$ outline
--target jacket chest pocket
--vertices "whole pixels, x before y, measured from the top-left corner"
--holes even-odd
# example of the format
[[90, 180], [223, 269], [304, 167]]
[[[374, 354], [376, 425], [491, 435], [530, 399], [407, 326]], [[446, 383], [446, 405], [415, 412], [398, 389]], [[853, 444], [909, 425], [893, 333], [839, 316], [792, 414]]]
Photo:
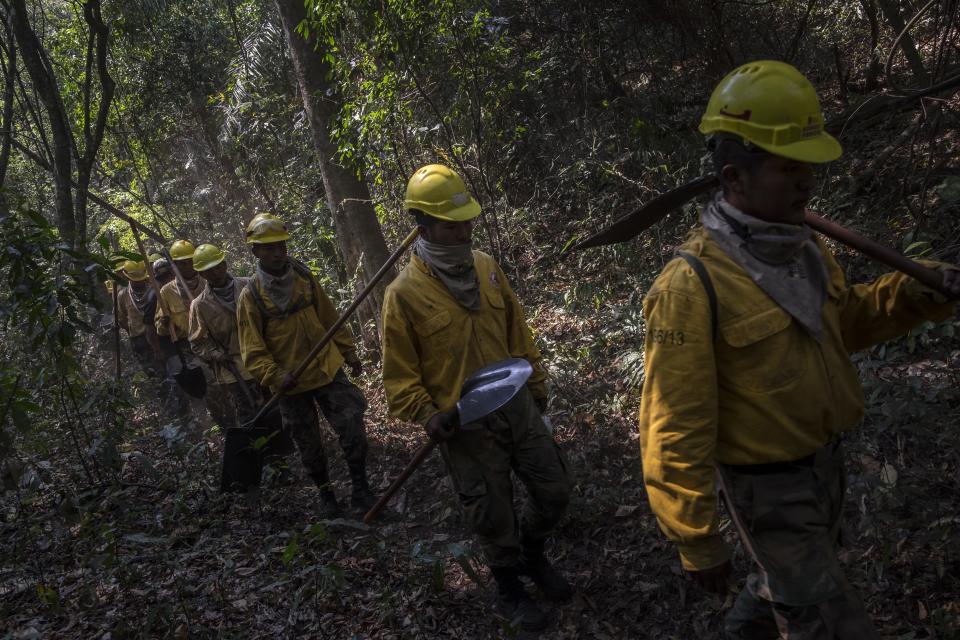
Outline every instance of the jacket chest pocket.
[[754, 392], [772, 392], [783, 388], [795, 382], [807, 372], [808, 360], [803, 341], [806, 337], [794, 328], [791, 316], [779, 307], [773, 307], [720, 325], [721, 339], [716, 357], [721, 384]]
[[415, 324], [413, 328], [417, 335], [420, 343], [422, 353], [427, 361], [436, 359], [438, 352], [443, 352], [441, 357], [446, 357], [446, 349], [450, 346], [451, 336], [451, 327], [452, 319], [449, 311], [443, 310]]

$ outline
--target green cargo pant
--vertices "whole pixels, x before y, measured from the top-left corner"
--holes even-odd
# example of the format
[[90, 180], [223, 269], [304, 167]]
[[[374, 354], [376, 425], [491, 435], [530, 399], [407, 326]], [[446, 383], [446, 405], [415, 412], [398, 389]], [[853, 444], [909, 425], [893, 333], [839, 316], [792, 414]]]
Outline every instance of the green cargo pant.
[[363, 417], [367, 404], [362, 393], [347, 377], [342, 370], [338, 370], [331, 383], [299, 394], [281, 396], [279, 403], [284, 428], [293, 438], [299, 451], [304, 468], [318, 486], [324, 487], [329, 484], [328, 467], [319, 426], [316, 405], [320, 408], [329, 424], [337, 434], [345, 459], [352, 474], [364, 468], [368, 448]]
[[[549, 535], [566, 510], [572, 484], [565, 459], [546, 427], [529, 391], [525, 387], [515, 398], [502, 408], [479, 422], [460, 427], [455, 435], [441, 447], [468, 522], [477, 536], [490, 567], [515, 566], [520, 558], [521, 540], [541, 541]], [[521, 515], [518, 534], [517, 519], [514, 511], [511, 469], [527, 488], [528, 498]]]
[[747, 467], [718, 466], [718, 473], [725, 500], [744, 545], [756, 563], [758, 571], [749, 575], [745, 587], [724, 621], [725, 637], [731, 640], [769, 640], [776, 637], [791, 640], [867, 640], [879, 638], [856, 591], [845, 577], [837, 555], [845, 482], [842, 447], [836, 442], [827, 445], [807, 459], [793, 463]]

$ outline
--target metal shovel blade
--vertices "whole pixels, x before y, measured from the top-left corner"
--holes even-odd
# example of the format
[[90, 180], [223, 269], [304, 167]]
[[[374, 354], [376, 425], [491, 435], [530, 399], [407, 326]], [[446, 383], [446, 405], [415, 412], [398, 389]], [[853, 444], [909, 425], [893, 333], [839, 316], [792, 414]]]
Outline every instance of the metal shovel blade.
[[532, 366], [526, 359], [512, 358], [488, 365], [475, 372], [464, 382], [461, 393], [461, 397], [457, 404], [460, 426], [469, 425], [496, 411], [511, 401], [523, 387], [533, 372]]
[[282, 427], [282, 422], [279, 410], [274, 409], [266, 414], [252, 426], [234, 427], [226, 430], [221, 475], [220, 492], [243, 492], [260, 484], [264, 461], [273, 456], [286, 456], [295, 452], [295, 446], [291, 437]]
[[181, 356], [175, 355], [168, 358], [166, 362], [166, 372], [174, 379], [184, 392], [197, 399], [205, 397], [207, 389], [206, 379], [204, 375], [203, 370], [199, 367], [192, 367], [186, 366]]

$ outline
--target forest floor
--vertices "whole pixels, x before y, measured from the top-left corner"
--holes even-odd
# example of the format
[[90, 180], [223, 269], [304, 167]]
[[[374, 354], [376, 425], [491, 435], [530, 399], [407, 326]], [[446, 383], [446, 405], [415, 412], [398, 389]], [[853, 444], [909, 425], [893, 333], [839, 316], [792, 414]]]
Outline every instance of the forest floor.
[[[439, 455], [430, 457], [374, 527], [362, 525], [358, 512], [330, 522], [315, 516], [316, 490], [306, 482], [290, 487], [263, 487], [258, 500], [218, 493], [222, 435], [208, 432], [194, 445], [173, 443], [149, 402], [132, 412], [121, 452], [120, 482], [82, 490], [75, 501], [61, 501], [55, 489], [69, 483], [67, 469], [36, 460], [37, 491], [4, 493], [0, 562], [0, 616], [3, 638], [400, 638], [521, 638], [508, 623], [489, 614], [494, 588], [466, 529]], [[597, 351], [594, 338], [608, 322], [602, 313], [547, 303], [534, 308], [530, 316], [549, 359], [561, 371], [550, 413], [577, 480], [572, 502], [548, 553], [578, 588], [570, 604], [548, 606], [554, 621], [542, 638], [717, 638], [721, 617], [733, 601], [703, 594], [682, 574], [676, 553], [657, 528], [642, 487], [636, 420], [637, 393], [623, 377], [622, 352], [642, 346], [611, 339]], [[884, 348], [857, 356], [869, 405], [866, 422], [846, 440], [849, 481], [842, 557], [884, 638], [960, 638], [960, 434], [955, 416], [960, 407], [960, 344], [951, 334], [957, 322], [919, 331]], [[368, 372], [362, 382], [368, 401], [369, 467], [374, 488], [383, 491], [424, 438], [419, 428], [388, 419], [376, 376]], [[339, 496], [349, 495], [346, 469], [332, 432], [323, 430]], [[749, 565], [738, 545], [735, 558], [740, 585]], [[68, 460], [67, 441], [51, 459]], [[143, 384], [131, 390], [143, 396]]]

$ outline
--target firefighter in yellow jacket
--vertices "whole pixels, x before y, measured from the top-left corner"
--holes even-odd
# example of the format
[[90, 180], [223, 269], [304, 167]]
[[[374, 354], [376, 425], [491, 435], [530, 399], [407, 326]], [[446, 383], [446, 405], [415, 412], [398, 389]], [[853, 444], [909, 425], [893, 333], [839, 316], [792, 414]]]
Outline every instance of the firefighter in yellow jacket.
[[[815, 88], [794, 68], [782, 62], [760, 61], [737, 68], [714, 91], [699, 129], [710, 137], [715, 169], [724, 187], [702, 211], [701, 223], [656, 280], [646, 299], [646, 374], [639, 416], [645, 484], [652, 508], [664, 533], [677, 544], [684, 569], [703, 587], [724, 593], [731, 570], [729, 551], [718, 529], [717, 492], [719, 484], [741, 539], [757, 565], [725, 621], [726, 638], [876, 639], [877, 635], [858, 596], [844, 575], [836, 553], [844, 486], [841, 435], [855, 426], [864, 413], [864, 397], [849, 353], [900, 335], [924, 320], [942, 320], [954, 314], [954, 306], [943, 296], [900, 273], [886, 274], [870, 284], [849, 285], [828, 247], [804, 223], [805, 207], [816, 186], [811, 164], [831, 161], [841, 154], [840, 144], [825, 131]], [[936, 264], [947, 289], [960, 296], [958, 271]]]
[[191, 301], [188, 317], [188, 337], [193, 352], [211, 366], [216, 382], [226, 388], [239, 416], [238, 421], [243, 423], [252, 418], [260, 401], [255, 398], [248, 399], [243, 392], [242, 383], [255, 384], [252, 375], [244, 369], [240, 353], [236, 316], [237, 302], [240, 292], [247, 286], [249, 278], [231, 276], [227, 268], [226, 254], [213, 244], [202, 244], [196, 248], [193, 260], [194, 267], [206, 284], [198, 296]]
[[[430, 437], [439, 441], [468, 521], [477, 535], [498, 586], [498, 607], [510, 619], [520, 618], [524, 629], [541, 629], [547, 624], [545, 615], [527, 594], [518, 576], [529, 575], [549, 598], [563, 600], [573, 594], [569, 583], [550, 565], [543, 553], [545, 540], [567, 507], [571, 486], [564, 459], [540, 416], [547, 402], [546, 373], [519, 303], [498, 263], [489, 255], [471, 249], [472, 220], [481, 210], [458, 175], [443, 165], [427, 165], [416, 172], [408, 182], [405, 205], [414, 216], [421, 231], [410, 262], [386, 291], [383, 308], [383, 379], [391, 416], [422, 424]], [[535, 369], [524, 390], [504, 408], [484, 420], [478, 429], [449, 431], [445, 426], [466, 378], [481, 367], [511, 357], [526, 358]], [[527, 486], [529, 498], [518, 524], [512, 501], [511, 468]]]
[[[202, 293], [205, 283], [194, 268], [193, 261], [195, 250], [193, 244], [186, 240], [177, 240], [170, 246], [169, 253], [187, 288], [171, 271], [169, 275], [170, 280], [161, 287], [160, 294], [161, 304], [157, 305], [155, 325], [162, 342], [166, 344], [167, 361], [178, 361], [177, 351], [185, 358], [188, 366], [199, 366], [203, 371], [207, 385], [202, 408], [199, 401], [194, 403], [194, 418], [206, 410], [214, 421], [223, 429], [235, 425], [236, 417], [231, 404], [227, 400], [226, 390], [219, 384], [210, 367], [192, 357], [189, 341], [189, 312], [191, 301]], [[166, 260], [158, 259], [154, 264], [162, 269]]]
[[367, 509], [376, 501], [368, 484], [366, 469], [367, 443], [363, 418], [367, 405], [362, 393], [344, 374], [342, 367], [346, 362], [355, 378], [363, 371], [348, 327], [341, 328], [330, 343], [314, 358], [301, 376], [295, 380], [290, 375], [338, 317], [336, 309], [308, 268], [288, 256], [286, 242], [290, 237], [283, 222], [274, 216], [259, 215], [253, 219], [247, 229], [247, 240], [259, 264], [249, 284], [240, 294], [237, 306], [240, 351], [244, 366], [260, 384], [282, 394], [279, 403], [285, 429], [295, 441], [305, 469], [320, 489], [320, 515], [334, 517], [340, 514], [340, 506], [331, 487], [315, 403], [338, 436], [350, 473], [352, 485], [351, 504], [358, 509]]

